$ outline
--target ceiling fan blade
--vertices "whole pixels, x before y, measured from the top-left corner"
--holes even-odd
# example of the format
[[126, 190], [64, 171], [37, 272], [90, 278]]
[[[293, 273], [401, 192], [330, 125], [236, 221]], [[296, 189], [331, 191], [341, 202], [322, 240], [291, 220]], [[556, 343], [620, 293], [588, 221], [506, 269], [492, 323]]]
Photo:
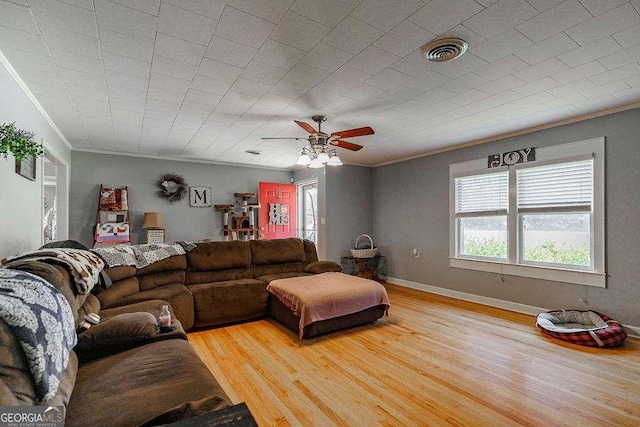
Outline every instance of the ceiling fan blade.
[[293, 121], [297, 124], [307, 132], [311, 134], [318, 134], [318, 131], [317, 131], [309, 124], [305, 122], [295, 120]]
[[261, 137], [262, 140], [308, 140], [308, 138], [302, 137]]
[[338, 139], [336, 140], [332, 140], [328, 143], [331, 145], [346, 149], [353, 151], [357, 151], [363, 148], [363, 146], [345, 141], [343, 140]]
[[371, 135], [375, 133], [373, 129], [367, 126], [367, 127], [356, 128], [352, 129], [335, 132], [332, 133], [331, 136], [342, 138], [358, 137], [359, 136]]

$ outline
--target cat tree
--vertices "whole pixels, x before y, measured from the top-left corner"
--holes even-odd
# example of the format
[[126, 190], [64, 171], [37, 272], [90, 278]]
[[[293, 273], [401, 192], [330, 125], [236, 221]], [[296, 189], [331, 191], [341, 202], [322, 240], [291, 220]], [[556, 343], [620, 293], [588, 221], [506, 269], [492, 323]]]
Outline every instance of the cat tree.
[[256, 198], [256, 193], [233, 193], [237, 199], [235, 204], [218, 204], [214, 206], [217, 210], [222, 212], [223, 226], [223, 234], [226, 240], [256, 240], [259, 236], [259, 230], [256, 225], [255, 220], [255, 211], [260, 208], [260, 204], [256, 202], [250, 204], [249, 199]]

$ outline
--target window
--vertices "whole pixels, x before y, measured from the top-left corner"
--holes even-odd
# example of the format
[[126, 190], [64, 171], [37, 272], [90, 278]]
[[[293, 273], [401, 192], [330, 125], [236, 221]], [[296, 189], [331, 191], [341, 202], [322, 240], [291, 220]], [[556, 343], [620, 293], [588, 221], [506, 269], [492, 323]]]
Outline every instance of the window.
[[485, 159], [450, 165], [451, 206], [451, 266], [603, 287], [605, 287], [604, 260], [604, 138], [538, 149], [537, 161], [487, 169]]
[[466, 256], [506, 260], [508, 255], [507, 250], [508, 176], [507, 170], [502, 172], [467, 176], [456, 178], [456, 217], [458, 221], [458, 254]]

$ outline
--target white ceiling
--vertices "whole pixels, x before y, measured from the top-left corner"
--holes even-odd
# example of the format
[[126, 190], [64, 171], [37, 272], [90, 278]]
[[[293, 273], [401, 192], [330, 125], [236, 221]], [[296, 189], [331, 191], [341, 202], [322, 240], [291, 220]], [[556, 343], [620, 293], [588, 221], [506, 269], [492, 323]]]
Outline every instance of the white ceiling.
[[[349, 164], [376, 165], [448, 147], [640, 103], [640, 0], [191, 0], [0, 0], [0, 49], [74, 149], [287, 168], [293, 166], [305, 141], [259, 139], [277, 136], [306, 137], [305, 132], [292, 122], [296, 119], [310, 122], [315, 113], [329, 116], [322, 129], [329, 132], [370, 125], [377, 134], [348, 140], [365, 146], [358, 153], [339, 149], [340, 157]], [[471, 46], [465, 55], [449, 63], [429, 63], [420, 56], [419, 47], [437, 36], [458, 36]], [[244, 153], [248, 149], [263, 150], [261, 157]]]

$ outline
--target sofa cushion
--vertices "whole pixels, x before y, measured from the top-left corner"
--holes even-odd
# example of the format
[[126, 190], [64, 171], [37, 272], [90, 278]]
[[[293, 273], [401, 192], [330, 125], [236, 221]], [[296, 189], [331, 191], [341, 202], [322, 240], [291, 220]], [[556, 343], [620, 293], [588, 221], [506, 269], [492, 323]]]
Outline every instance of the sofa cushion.
[[247, 242], [239, 241], [219, 241], [217, 242], [211, 242], [197, 243], [196, 248], [187, 253], [189, 268], [192, 271], [211, 271], [238, 268], [246, 268], [251, 266], [251, 250]]
[[158, 299], [167, 301], [171, 306], [174, 315], [182, 324], [186, 330], [190, 329], [194, 323], [194, 306], [192, 294], [182, 283], [175, 283], [157, 288], [139, 292], [129, 296], [121, 300], [118, 305], [128, 304], [150, 300]]
[[195, 326], [210, 326], [242, 321], [263, 317], [266, 313], [267, 303], [267, 297], [266, 284], [260, 280], [252, 279], [243, 279], [222, 282], [208, 283], [187, 286], [194, 297], [195, 317]]
[[117, 267], [107, 268], [103, 270], [109, 277], [113, 282], [128, 278], [136, 276], [137, 269], [133, 266], [119, 266]]
[[312, 273], [302, 272], [288, 272], [284, 273], [281, 273], [265, 275], [257, 277], [256, 279], [260, 280], [267, 284], [274, 280], [289, 278], [295, 277], [308, 276], [312, 275]]
[[109, 426], [140, 425], [186, 402], [199, 400], [214, 396], [220, 398], [216, 410], [230, 405], [229, 399], [215, 379], [187, 341], [179, 339], [170, 339], [141, 346], [86, 363], [80, 366], [73, 396], [67, 408], [66, 426]]
[[13, 392], [12, 388], [10, 387], [10, 383], [6, 382], [3, 378], [0, 377], [0, 406], [20, 406], [20, 402], [17, 399]]
[[187, 259], [185, 255], [176, 255], [155, 262], [141, 269], [137, 270], [137, 275], [152, 273], [157, 272], [165, 272], [175, 270], [185, 270], [187, 267]]
[[123, 279], [113, 283], [113, 284], [110, 288], [99, 293], [98, 298], [103, 308], [107, 308], [119, 304], [122, 299], [137, 294], [140, 290], [138, 279], [135, 277], [128, 277], [130, 278]]
[[306, 264], [302, 262], [297, 262], [293, 263], [271, 264], [257, 265], [252, 266], [252, 271], [253, 277], [258, 277], [268, 275], [284, 273], [300, 273], [304, 272]]
[[255, 265], [276, 264], [280, 263], [305, 262], [305, 253], [303, 241], [297, 238], [288, 238], [286, 239], [262, 240], [256, 240], [250, 241], [251, 253], [251, 263]]
[[248, 267], [244, 268], [236, 268], [211, 271], [187, 271], [185, 282], [188, 285], [194, 284], [227, 281], [253, 278], [252, 273], [252, 269]]
[[4, 405], [16, 400], [21, 405], [36, 405], [36, 395], [33, 377], [25, 354], [17, 338], [14, 334], [11, 328], [4, 320], [0, 319], [0, 377], [14, 397], [10, 399], [3, 396], [0, 401]]
[[157, 319], [160, 315], [163, 305], [170, 305], [170, 311], [172, 316], [172, 320], [175, 320], [175, 314], [171, 306], [167, 301], [158, 299], [149, 300], [123, 305], [102, 310], [100, 313], [101, 319], [103, 321], [118, 315], [128, 313], [143, 312], [150, 313]]
[[75, 352], [71, 351], [69, 359], [69, 362], [63, 376], [61, 377], [57, 392], [51, 399], [45, 402], [41, 403], [41, 405], [48, 406], [67, 406], [70, 400], [75, 384], [77, 377], [77, 372], [79, 364], [78, 358]]
[[170, 271], [157, 272], [145, 274], [138, 274], [137, 278], [139, 283], [140, 289], [142, 291], [155, 288], [174, 283], [185, 283], [185, 270], [168, 270]]

